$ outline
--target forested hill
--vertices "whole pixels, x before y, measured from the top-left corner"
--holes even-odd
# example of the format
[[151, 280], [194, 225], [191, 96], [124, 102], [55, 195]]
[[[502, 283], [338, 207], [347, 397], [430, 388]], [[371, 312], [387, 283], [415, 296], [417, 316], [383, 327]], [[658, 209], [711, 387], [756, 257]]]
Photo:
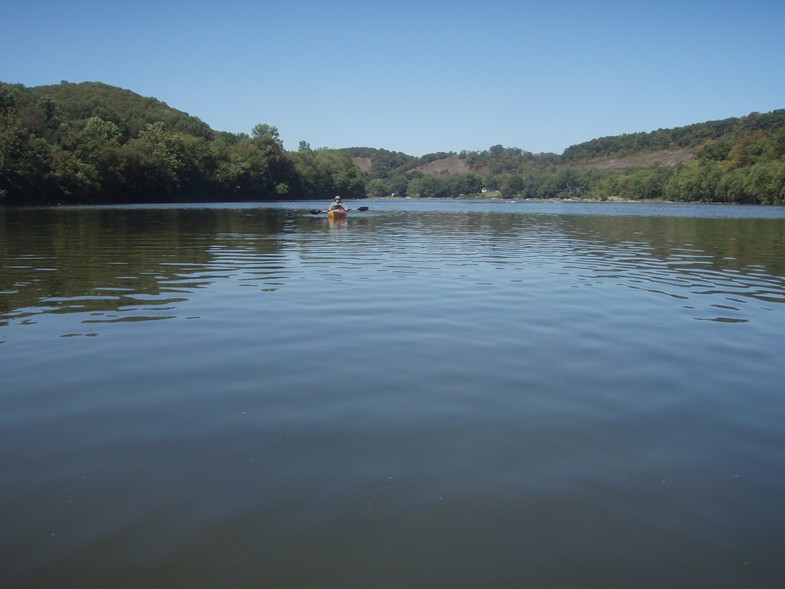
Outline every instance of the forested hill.
[[653, 132], [628, 134], [599, 138], [567, 148], [563, 155], [566, 160], [573, 161], [612, 156], [626, 156], [655, 151], [680, 150], [687, 149], [696, 151], [707, 144], [721, 141], [734, 143], [745, 137], [777, 132], [785, 128], [785, 109], [765, 114], [753, 113], [747, 116], [707, 122], [671, 129], [661, 129]]
[[0, 203], [10, 204], [180, 202], [325, 198], [337, 194], [352, 198], [366, 195], [366, 178], [347, 154], [336, 150], [313, 150], [303, 141], [298, 152], [286, 152], [275, 125], [255, 124], [250, 135], [215, 131], [199, 119], [172, 108], [160, 101], [100, 83], [63, 84], [33, 88], [0, 83]]
[[43, 104], [50, 102], [59, 109], [61, 118], [66, 121], [84, 121], [96, 116], [115, 124], [125, 137], [135, 137], [148, 124], [163, 122], [169, 130], [207, 139], [215, 138], [215, 132], [198, 118], [170, 107], [165, 103], [154, 98], [143, 97], [131, 91], [101, 83], [85, 83], [75, 84], [64, 82], [60, 84], [29, 88], [33, 94], [44, 99]]
[[763, 114], [753, 113], [742, 117], [694, 124], [683, 127], [600, 138], [569, 147], [560, 155], [548, 153], [535, 154], [521, 149], [496, 145], [485, 151], [433, 154], [419, 158], [382, 149], [354, 148], [346, 150], [369, 177], [368, 191], [372, 194], [412, 194], [431, 197], [441, 197], [490, 191], [505, 198], [593, 198], [660, 199], [713, 202], [785, 204], [785, 109]]
[[0, 204], [18, 204], [218, 201], [329, 198], [335, 194], [351, 197], [398, 195], [445, 197], [491, 192], [506, 198], [625, 198], [785, 204], [785, 110], [644, 133], [604, 137], [569, 147], [563, 154], [535, 154], [516, 147], [494, 146], [485, 151], [429, 154], [420, 158], [379, 148], [313, 149], [302, 140], [297, 151], [286, 151], [275, 126], [257, 123], [248, 134], [216, 131], [197, 118], [155, 99], [101, 83], [68, 83], [32, 88], [0, 82]]

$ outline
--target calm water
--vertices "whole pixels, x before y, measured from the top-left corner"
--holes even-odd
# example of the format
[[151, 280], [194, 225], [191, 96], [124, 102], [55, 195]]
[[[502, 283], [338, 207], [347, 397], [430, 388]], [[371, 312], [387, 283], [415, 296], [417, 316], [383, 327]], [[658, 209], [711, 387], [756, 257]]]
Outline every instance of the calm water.
[[459, 588], [582, 587], [601, 588], [785, 587], [785, 209], [716, 206], [560, 203], [370, 202], [371, 210], [334, 225], [307, 210], [326, 203], [282, 203], [271, 206], [0, 210], [0, 586], [6, 588], [142, 587], [193, 588]]

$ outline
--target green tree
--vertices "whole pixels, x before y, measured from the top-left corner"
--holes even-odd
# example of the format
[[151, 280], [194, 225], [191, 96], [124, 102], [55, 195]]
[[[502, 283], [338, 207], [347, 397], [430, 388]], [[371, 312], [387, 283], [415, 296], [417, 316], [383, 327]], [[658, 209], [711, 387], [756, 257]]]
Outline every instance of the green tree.
[[522, 176], [514, 174], [505, 174], [501, 176], [499, 187], [500, 194], [502, 198], [515, 198], [524, 196], [525, 185], [525, 181]]
[[44, 181], [50, 166], [51, 158], [51, 148], [46, 141], [30, 133], [20, 117], [10, 96], [0, 97], [0, 201], [35, 204], [56, 196], [56, 191]]

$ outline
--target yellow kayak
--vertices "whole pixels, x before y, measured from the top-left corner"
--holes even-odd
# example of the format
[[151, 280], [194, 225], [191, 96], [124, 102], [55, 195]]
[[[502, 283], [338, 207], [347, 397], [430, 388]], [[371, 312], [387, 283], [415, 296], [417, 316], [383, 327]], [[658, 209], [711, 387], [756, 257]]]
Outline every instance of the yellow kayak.
[[335, 219], [338, 220], [347, 218], [347, 214], [349, 210], [356, 211], [365, 212], [369, 210], [369, 206], [362, 206], [355, 209], [339, 209], [324, 211], [325, 210], [316, 209], [310, 210], [310, 214], [315, 215], [319, 215], [323, 214], [327, 211], [328, 218], [331, 220]]

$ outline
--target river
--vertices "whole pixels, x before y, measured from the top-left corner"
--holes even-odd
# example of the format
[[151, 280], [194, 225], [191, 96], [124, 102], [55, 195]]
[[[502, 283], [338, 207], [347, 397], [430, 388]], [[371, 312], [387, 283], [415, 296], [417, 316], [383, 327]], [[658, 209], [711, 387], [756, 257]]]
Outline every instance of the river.
[[434, 588], [519, 587], [644, 588], [768, 588], [785, 586], [785, 361], [785, 208], [625, 203], [374, 200], [339, 223], [309, 212], [327, 203], [19, 209], [0, 209], [0, 586], [5, 588], [142, 587]]

